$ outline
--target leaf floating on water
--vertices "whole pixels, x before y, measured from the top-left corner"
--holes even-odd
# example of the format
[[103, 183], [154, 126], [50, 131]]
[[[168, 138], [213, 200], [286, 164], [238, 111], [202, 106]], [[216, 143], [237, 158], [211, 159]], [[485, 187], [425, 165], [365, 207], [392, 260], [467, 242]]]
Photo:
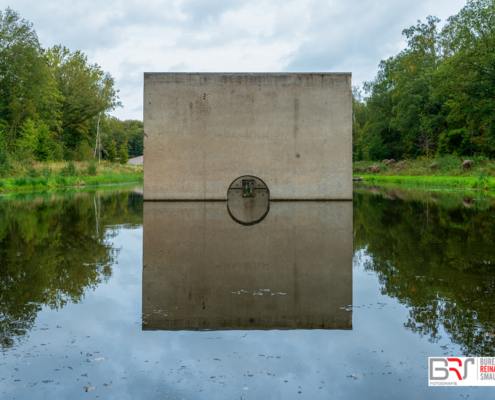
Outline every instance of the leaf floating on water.
[[104, 386], [108, 386], [112, 384], [113, 381], [109, 381], [111, 382], [107, 384], [105, 383], [104, 382]]
[[96, 386], [90, 388], [87, 386], [85, 386], [85, 392], [88, 392], [94, 389], [96, 389]]

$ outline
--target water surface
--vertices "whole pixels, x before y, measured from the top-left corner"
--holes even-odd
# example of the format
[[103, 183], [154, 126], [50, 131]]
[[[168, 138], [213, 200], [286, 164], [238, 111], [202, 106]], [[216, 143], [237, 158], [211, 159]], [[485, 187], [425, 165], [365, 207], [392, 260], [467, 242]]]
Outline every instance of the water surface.
[[495, 356], [494, 290], [495, 234], [495, 198], [472, 192], [427, 191], [356, 184], [353, 202], [271, 202], [269, 213], [257, 225], [245, 226], [232, 219], [224, 203], [143, 203], [140, 187], [131, 185], [52, 193], [0, 196], [0, 393], [4, 399], [102, 398], [107, 399], [214, 399], [358, 398], [486, 398], [493, 394], [493, 388], [428, 388], [427, 383], [427, 356]]

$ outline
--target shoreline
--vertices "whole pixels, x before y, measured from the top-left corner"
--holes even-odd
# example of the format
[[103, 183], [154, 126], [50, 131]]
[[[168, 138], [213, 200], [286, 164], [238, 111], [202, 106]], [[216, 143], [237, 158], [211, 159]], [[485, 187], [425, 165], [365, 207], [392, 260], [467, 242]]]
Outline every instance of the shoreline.
[[58, 189], [83, 187], [88, 186], [97, 186], [111, 184], [138, 182], [143, 182], [143, 174], [114, 174], [112, 175], [88, 176], [60, 177], [48, 178], [41, 177], [33, 178], [8, 178], [0, 179], [0, 193], [9, 193], [25, 191]]
[[477, 177], [455, 176], [421, 175], [417, 176], [397, 175], [385, 175], [353, 174], [353, 178], [362, 177], [362, 182], [382, 183], [401, 184], [405, 184], [430, 187], [441, 187], [461, 189], [480, 190], [484, 190], [495, 189], [495, 178], [489, 177], [484, 177], [481, 179]]

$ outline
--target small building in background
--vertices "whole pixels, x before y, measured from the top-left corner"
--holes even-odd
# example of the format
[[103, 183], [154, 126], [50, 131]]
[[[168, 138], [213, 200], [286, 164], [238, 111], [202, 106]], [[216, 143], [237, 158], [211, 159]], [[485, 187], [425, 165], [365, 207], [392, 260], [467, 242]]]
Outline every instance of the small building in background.
[[127, 164], [131, 165], [140, 166], [138, 165], [143, 165], [143, 162], [144, 156], [140, 156], [132, 158], [127, 162]]

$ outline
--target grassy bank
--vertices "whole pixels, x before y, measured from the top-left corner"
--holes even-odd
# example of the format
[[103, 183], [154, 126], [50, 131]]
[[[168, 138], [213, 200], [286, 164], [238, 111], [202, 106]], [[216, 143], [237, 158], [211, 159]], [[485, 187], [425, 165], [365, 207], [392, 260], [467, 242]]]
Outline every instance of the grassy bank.
[[[495, 177], [495, 160], [490, 160], [485, 157], [464, 157], [462, 158], [450, 155], [433, 159], [421, 158], [410, 160], [403, 160], [395, 162], [390, 160], [374, 161], [362, 161], [353, 163], [353, 172], [357, 177], [361, 174], [391, 176], [395, 175], [406, 176], [439, 176], [462, 177], [476, 177], [481, 176]], [[463, 168], [462, 165], [465, 160], [471, 160], [472, 162], [469, 168]]]
[[[476, 189], [495, 189], [495, 160], [490, 160], [484, 157], [461, 158], [451, 155], [433, 159], [420, 158], [415, 160], [404, 160], [397, 162], [393, 160], [382, 160], [381, 162], [365, 161], [354, 163], [353, 168], [353, 176], [362, 177], [366, 181], [415, 185], [420, 186], [431, 186]], [[470, 160], [469, 165], [466, 165], [465, 160]]]
[[382, 183], [405, 184], [429, 187], [447, 187], [463, 189], [495, 189], [495, 178], [487, 177], [480, 178], [476, 177], [462, 176], [458, 177], [446, 176], [409, 176], [393, 175], [389, 176], [383, 175], [372, 175], [362, 174], [358, 175], [354, 175], [362, 177], [364, 181]]
[[105, 162], [98, 163], [82, 162], [75, 162], [73, 163], [40, 163], [32, 164], [27, 167], [10, 172], [8, 177], [0, 179], [0, 192], [59, 188], [92, 185], [99, 185], [143, 181], [143, 170], [141, 166], [137, 166], [123, 165]]

